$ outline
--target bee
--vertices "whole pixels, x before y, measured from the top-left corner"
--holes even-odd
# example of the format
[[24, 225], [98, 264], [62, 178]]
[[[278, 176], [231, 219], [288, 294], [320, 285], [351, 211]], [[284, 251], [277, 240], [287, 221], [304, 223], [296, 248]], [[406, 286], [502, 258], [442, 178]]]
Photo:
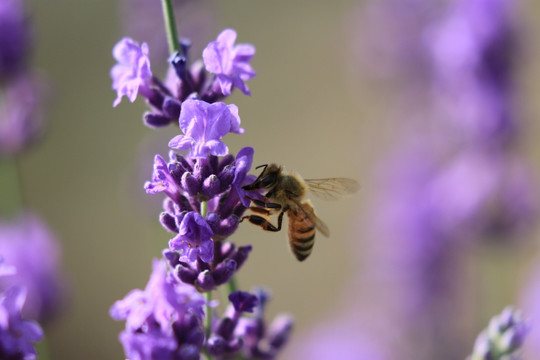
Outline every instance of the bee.
[[[255, 169], [264, 168], [257, 179], [251, 184], [243, 186], [244, 190], [250, 191], [259, 190], [268, 190], [262, 200], [247, 196], [257, 206], [251, 206], [250, 210], [255, 214], [244, 216], [241, 221], [245, 219], [267, 231], [277, 232], [281, 230], [284, 213], [287, 213], [289, 222], [288, 231], [289, 244], [294, 255], [299, 261], [303, 261], [311, 254], [314, 244], [316, 229], [325, 236], [329, 237], [329, 230], [325, 223], [317, 217], [309, 200], [303, 200], [308, 190], [314, 195], [326, 200], [334, 200], [357, 191], [359, 186], [356, 180], [345, 178], [308, 179], [302, 179], [299, 175], [286, 172], [278, 164], [264, 164]], [[269, 217], [278, 212], [277, 227], [271, 223]]]

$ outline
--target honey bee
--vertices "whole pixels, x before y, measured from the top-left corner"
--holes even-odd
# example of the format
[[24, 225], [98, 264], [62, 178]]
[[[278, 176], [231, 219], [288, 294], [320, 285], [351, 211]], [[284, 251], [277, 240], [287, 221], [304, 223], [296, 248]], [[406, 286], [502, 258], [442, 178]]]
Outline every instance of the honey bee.
[[[345, 178], [308, 179], [302, 179], [299, 175], [283, 171], [282, 167], [276, 164], [267, 164], [256, 167], [264, 169], [253, 183], [243, 186], [244, 190], [250, 191], [263, 189], [267, 191], [262, 201], [248, 196], [254, 205], [249, 208], [256, 214], [244, 216], [241, 221], [245, 219], [267, 231], [277, 232], [281, 230], [283, 217], [287, 212], [289, 222], [288, 231], [289, 243], [293, 253], [299, 261], [304, 261], [311, 253], [314, 245], [315, 229], [328, 238], [329, 234], [329, 228], [315, 215], [313, 207], [309, 201], [303, 199], [308, 190], [314, 195], [326, 200], [334, 200], [357, 191], [359, 186], [356, 180]], [[277, 227], [271, 223], [269, 216], [278, 212]]]

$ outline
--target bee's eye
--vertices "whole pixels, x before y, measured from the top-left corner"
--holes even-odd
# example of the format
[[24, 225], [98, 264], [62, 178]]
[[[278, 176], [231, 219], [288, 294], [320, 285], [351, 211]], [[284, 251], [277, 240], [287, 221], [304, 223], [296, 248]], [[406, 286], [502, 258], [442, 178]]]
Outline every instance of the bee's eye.
[[276, 176], [275, 174], [271, 174], [266, 176], [262, 179], [261, 180], [261, 184], [263, 188], [267, 188], [273, 186], [276, 180]]

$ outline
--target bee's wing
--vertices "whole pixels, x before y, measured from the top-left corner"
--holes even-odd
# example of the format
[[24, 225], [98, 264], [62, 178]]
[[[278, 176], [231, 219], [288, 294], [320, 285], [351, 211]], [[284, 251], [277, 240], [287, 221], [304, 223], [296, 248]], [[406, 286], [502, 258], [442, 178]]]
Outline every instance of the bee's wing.
[[302, 211], [309, 219], [315, 226], [317, 230], [319, 230], [324, 236], [329, 237], [329, 230], [326, 224], [320, 219], [315, 215], [313, 208], [309, 209], [303, 206], [303, 204], [293, 198], [289, 199], [294, 202], [297, 206], [298, 210]]
[[324, 179], [306, 179], [304, 180], [308, 187], [311, 192], [316, 196], [322, 199], [327, 200], [335, 200], [340, 198], [345, 195], [350, 194], [355, 192], [359, 189], [359, 185], [357, 181], [352, 179], [346, 178], [328, 178]]

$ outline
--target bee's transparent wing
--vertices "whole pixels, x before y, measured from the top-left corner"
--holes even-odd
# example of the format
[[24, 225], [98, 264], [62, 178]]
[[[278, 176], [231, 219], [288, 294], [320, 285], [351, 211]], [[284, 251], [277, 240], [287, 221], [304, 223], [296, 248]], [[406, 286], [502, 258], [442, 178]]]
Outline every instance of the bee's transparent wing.
[[322, 234], [327, 237], [329, 237], [329, 230], [326, 224], [320, 219], [315, 215], [313, 208], [309, 205], [308, 204], [309, 209], [301, 203], [295, 199], [290, 199], [297, 205], [298, 211], [300, 211], [306, 215], [309, 219], [315, 226], [318, 231]]
[[335, 200], [340, 198], [348, 194], [351, 194], [359, 190], [359, 185], [357, 181], [352, 179], [346, 178], [327, 178], [325, 179], [306, 179], [304, 180], [307, 185], [309, 189], [316, 197], [326, 200]]

